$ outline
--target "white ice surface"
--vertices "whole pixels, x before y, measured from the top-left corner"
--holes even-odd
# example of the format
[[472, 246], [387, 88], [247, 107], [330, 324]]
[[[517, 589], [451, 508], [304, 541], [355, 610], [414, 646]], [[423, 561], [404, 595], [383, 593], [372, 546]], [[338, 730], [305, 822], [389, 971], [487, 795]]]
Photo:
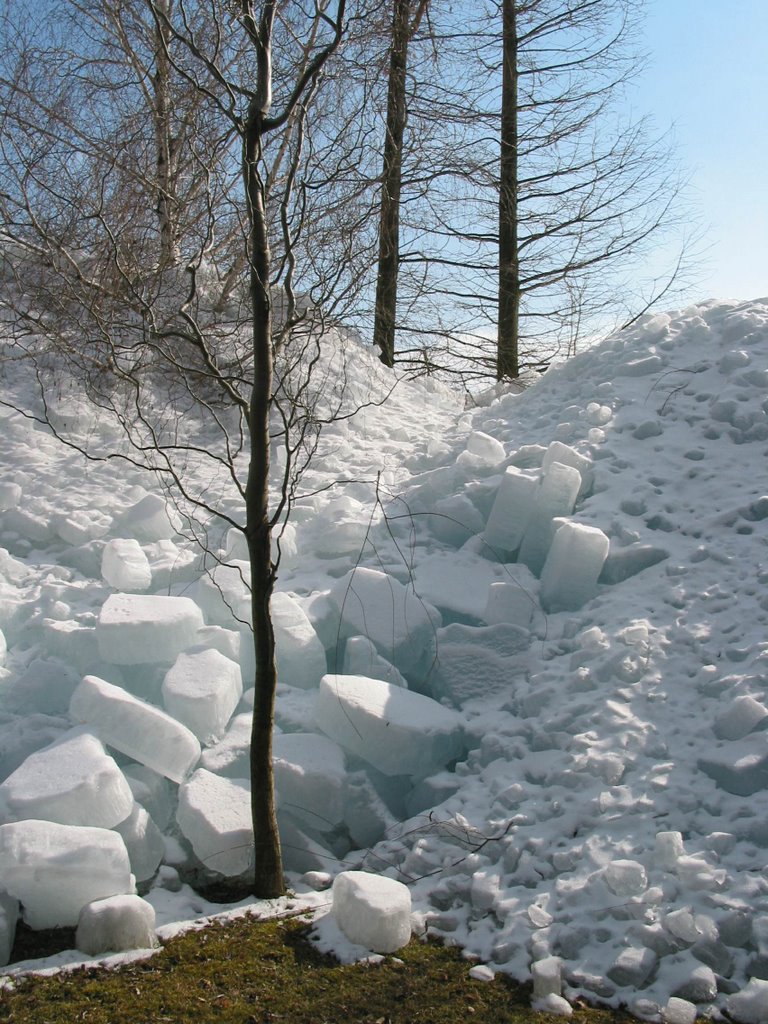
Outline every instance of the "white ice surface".
[[210, 870], [228, 876], [238, 875], [246, 870], [251, 862], [253, 835], [250, 812], [250, 785], [246, 779], [228, 779], [213, 774], [204, 769], [199, 769], [180, 788], [176, 821], [201, 862]]
[[80, 912], [75, 939], [77, 948], [86, 954], [95, 955], [110, 952], [149, 948], [157, 945], [155, 930], [156, 915], [152, 905], [134, 894], [109, 897], [86, 904]]
[[206, 648], [196, 649], [180, 654], [166, 674], [162, 686], [163, 701], [167, 712], [190, 729], [202, 744], [210, 745], [222, 737], [229, 721], [242, 696], [243, 691], [241, 674], [239, 665], [215, 649]]

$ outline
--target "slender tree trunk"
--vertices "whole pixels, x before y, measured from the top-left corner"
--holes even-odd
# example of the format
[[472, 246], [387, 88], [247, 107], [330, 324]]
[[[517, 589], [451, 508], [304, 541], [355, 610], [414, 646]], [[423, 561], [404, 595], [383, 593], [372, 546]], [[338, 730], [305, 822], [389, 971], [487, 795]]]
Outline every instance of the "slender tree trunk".
[[[177, 265], [180, 257], [179, 252], [177, 222], [177, 202], [175, 191], [176, 161], [177, 157], [171, 121], [171, 105], [170, 88], [171, 70], [167, 54], [170, 41], [170, 33], [166, 26], [158, 24], [155, 29], [155, 72], [153, 77], [157, 194], [155, 210], [157, 215], [159, 228], [159, 265], [161, 269]], [[167, 20], [169, 16], [169, 0], [163, 0], [163, 10]]]
[[503, 65], [500, 151], [498, 330], [496, 380], [517, 378], [519, 374], [519, 328], [520, 290], [517, 193], [518, 189], [518, 73], [516, 0], [503, 0]]
[[246, 533], [251, 573], [251, 601], [256, 671], [250, 754], [251, 804], [254, 827], [254, 894], [261, 898], [275, 898], [284, 892], [281, 851], [274, 796], [272, 757], [272, 737], [277, 679], [274, 632], [270, 612], [270, 603], [275, 581], [275, 572], [271, 557], [271, 531], [269, 513], [269, 413], [273, 373], [271, 332], [270, 255], [263, 190], [258, 165], [261, 142], [261, 113], [251, 115], [244, 137], [243, 173], [249, 216], [250, 297], [252, 307], [253, 375], [249, 420], [250, 461], [246, 490]]
[[380, 349], [380, 360], [388, 366], [394, 366], [397, 282], [399, 263], [399, 220], [402, 168], [402, 154], [406, 112], [406, 82], [407, 50], [410, 33], [410, 0], [394, 0], [394, 13], [390, 59], [387, 105], [387, 118], [384, 153], [380, 215], [379, 246], [374, 331], [374, 345]]

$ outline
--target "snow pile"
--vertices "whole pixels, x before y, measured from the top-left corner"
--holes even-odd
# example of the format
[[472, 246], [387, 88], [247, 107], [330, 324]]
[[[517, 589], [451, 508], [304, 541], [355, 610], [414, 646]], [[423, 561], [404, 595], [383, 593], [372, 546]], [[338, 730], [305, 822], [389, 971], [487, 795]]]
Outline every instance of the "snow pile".
[[[768, 304], [715, 303], [651, 317], [552, 371], [526, 393], [505, 395], [471, 415], [431, 382], [401, 383], [388, 406], [367, 405], [356, 417], [329, 426], [297, 497], [275, 601], [279, 672], [274, 756], [279, 817], [287, 866], [311, 882], [362, 870], [407, 885], [420, 929], [459, 943], [483, 962], [473, 970], [533, 980], [536, 1005], [561, 1014], [581, 995], [674, 1024], [724, 1010], [746, 1024], [764, 1019], [768, 1006], [768, 883], [764, 873], [768, 812], [768, 618], [766, 542], [768, 487], [759, 470], [768, 454]], [[9, 942], [18, 908], [28, 922], [75, 923], [84, 904], [140, 889], [166, 922], [190, 906], [188, 883], [248, 872], [250, 839], [248, 753], [253, 659], [248, 628], [248, 567], [240, 537], [203, 523], [213, 560], [195, 574], [199, 553], [180, 518], [136, 471], [85, 468], [43, 431], [4, 409], [0, 445], [13, 477], [0, 483], [0, 872], [0, 953]], [[363, 352], [346, 367], [355, 390], [386, 388], [372, 355]], [[339, 911], [352, 931], [371, 914], [368, 896], [342, 892]], [[237, 495], [223, 496], [229, 516], [240, 514]], [[110, 436], [96, 416], [88, 429]]]

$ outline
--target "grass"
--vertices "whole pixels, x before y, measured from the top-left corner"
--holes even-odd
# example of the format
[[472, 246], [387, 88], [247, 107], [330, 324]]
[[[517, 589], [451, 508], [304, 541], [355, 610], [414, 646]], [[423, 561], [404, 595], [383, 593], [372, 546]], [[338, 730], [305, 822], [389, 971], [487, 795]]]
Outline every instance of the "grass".
[[[198, 1022], [205, 1024], [465, 1024], [472, 1019], [481, 1024], [562, 1023], [563, 1019], [530, 1010], [530, 989], [500, 976], [491, 984], [468, 978], [469, 965], [457, 950], [414, 940], [394, 958], [388, 957], [380, 964], [343, 966], [318, 952], [307, 942], [307, 926], [295, 921], [260, 921], [246, 917], [224, 924], [214, 923], [202, 931], [192, 931], [171, 940], [155, 957], [114, 970], [84, 968], [47, 977], [27, 977], [17, 981], [15, 991], [0, 991], [0, 1021], [9, 1024], [150, 1024]], [[578, 1024], [617, 1024], [634, 1020], [626, 1014], [577, 1005], [572, 1020]]]

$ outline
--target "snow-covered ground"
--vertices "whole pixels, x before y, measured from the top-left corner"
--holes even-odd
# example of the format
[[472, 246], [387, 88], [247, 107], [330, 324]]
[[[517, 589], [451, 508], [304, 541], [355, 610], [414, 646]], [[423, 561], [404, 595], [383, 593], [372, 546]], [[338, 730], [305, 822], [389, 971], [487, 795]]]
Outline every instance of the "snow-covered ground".
[[[489, 969], [534, 981], [538, 1003], [563, 1012], [578, 994], [676, 1024], [725, 1010], [746, 1024], [768, 1020], [768, 477], [768, 299], [749, 303], [713, 302], [644, 321], [545, 374], [534, 387], [467, 413], [440, 384], [402, 381], [388, 401], [328, 427], [286, 536], [275, 604], [280, 676], [274, 761], [286, 858], [296, 895], [279, 908], [326, 907], [328, 877], [349, 866], [387, 874], [409, 884], [416, 928], [459, 944]], [[81, 903], [130, 888], [136, 875], [163, 933], [216, 910], [184, 882], [211, 868], [232, 876], [248, 867], [247, 758], [250, 660], [232, 615], [245, 599], [237, 544], [227, 549], [230, 568], [207, 563], [150, 478], [116, 462], [94, 467], [8, 407], [0, 409], [0, 630], [0, 798], [0, 889], [0, 920], [13, 921], [17, 896], [32, 926], [75, 923]], [[354, 385], [381, 399], [390, 382], [369, 351], [349, 363]], [[340, 945], [332, 920], [320, 918], [318, 942]], [[86, 432], [106, 439], [110, 427], [93, 414]], [[18, 381], [5, 381], [1, 398], [24, 401]]]

